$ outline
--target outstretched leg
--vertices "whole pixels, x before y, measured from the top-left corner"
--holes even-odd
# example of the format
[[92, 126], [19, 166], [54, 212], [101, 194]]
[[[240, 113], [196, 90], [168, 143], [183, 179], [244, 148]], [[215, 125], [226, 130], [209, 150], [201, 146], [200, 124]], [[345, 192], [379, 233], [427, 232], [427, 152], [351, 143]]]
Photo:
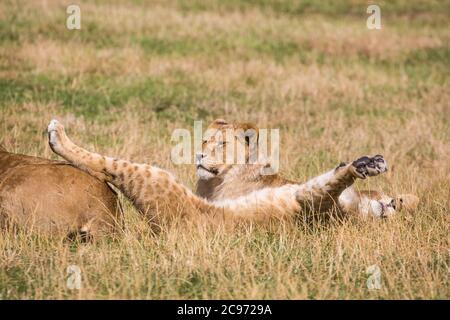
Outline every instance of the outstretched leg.
[[48, 134], [49, 146], [54, 152], [83, 170], [103, 181], [108, 182], [112, 182], [113, 178], [114, 178], [112, 174], [106, 170], [107, 158], [101, 155], [94, 153], [92, 153], [76, 145], [69, 139], [65, 133], [64, 128], [57, 120], [52, 120], [48, 126]]
[[168, 172], [164, 170], [150, 165], [134, 163], [129, 161], [105, 156], [84, 149], [76, 145], [68, 138], [62, 125], [57, 120], [52, 120], [48, 126], [49, 144], [53, 151], [78, 167], [86, 171], [104, 181], [111, 183], [124, 193], [142, 213], [149, 214], [153, 218], [154, 214], [163, 210], [174, 214], [196, 209], [198, 206], [203, 207], [207, 207], [202, 200], [197, 197], [189, 190], [181, 184]]
[[347, 188], [353, 184], [356, 179], [364, 179], [370, 176], [375, 176], [387, 171], [387, 164], [382, 155], [377, 155], [373, 157], [364, 156], [358, 159], [349, 164], [342, 163], [336, 168], [324, 174], [314, 178], [301, 185], [296, 195], [297, 199], [304, 209], [312, 210], [316, 212], [321, 212], [329, 210], [336, 204], [341, 193]]

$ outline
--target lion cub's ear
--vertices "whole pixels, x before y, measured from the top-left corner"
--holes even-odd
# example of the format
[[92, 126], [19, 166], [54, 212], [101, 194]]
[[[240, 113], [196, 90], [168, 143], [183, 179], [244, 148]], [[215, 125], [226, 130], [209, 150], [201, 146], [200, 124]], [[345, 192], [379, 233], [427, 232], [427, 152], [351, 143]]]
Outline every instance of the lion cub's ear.
[[236, 129], [241, 129], [245, 131], [249, 130], [253, 130], [257, 132], [258, 132], [258, 128], [255, 124], [251, 123], [240, 123], [236, 125]]
[[210, 125], [211, 126], [221, 126], [230, 124], [225, 120], [223, 119], [217, 119], [213, 121]]
[[237, 130], [242, 133], [245, 138], [245, 140], [246, 144], [250, 144], [250, 141], [254, 142], [258, 142], [259, 132], [258, 133], [258, 128], [255, 124], [251, 123], [239, 123], [234, 126], [235, 130]]
[[400, 210], [404, 210], [408, 212], [412, 212], [416, 210], [418, 206], [419, 202], [419, 198], [417, 196], [410, 194], [401, 194], [396, 197], [396, 203]]

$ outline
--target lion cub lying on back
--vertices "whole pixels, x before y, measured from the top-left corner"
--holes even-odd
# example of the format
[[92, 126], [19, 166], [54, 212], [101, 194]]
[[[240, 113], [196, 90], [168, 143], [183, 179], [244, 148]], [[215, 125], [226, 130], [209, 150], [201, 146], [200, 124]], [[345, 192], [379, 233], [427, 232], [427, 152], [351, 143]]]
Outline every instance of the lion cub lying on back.
[[[211, 201], [220, 201], [233, 199], [257, 190], [276, 187], [294, 183], [277, 175], [262, 175], [260, 166], [248, 163], [242, 164], [225, 164], [223, 160], [226, 145], [235, 145], [239, 143], [239, 137], [233, 136], [234, 141], [227, 141], [231, 136], [226, 134], [227, 130], [247, 132], [247, 136], [240, 142], [249, 144], [251, 138], [258, 138], [258, 128], [251, 123], [231, 124], [224, 120], [218, 119], [209, 125], [202, 146], [202, 153], [196, 155], [196, 165], [198, 178], [196, 194]], [[410, 211], [416, 208], [419, 200], [416, 196], [408, 194], [391, 197], [383, 193], [375, 191], [357, 191], [351, 187], [347, 187], [338, 198], [339, 209], [347, 213], [357, 213], [365, 217], [371, 216], [378, 217], [388, 217], [403, 209]]]

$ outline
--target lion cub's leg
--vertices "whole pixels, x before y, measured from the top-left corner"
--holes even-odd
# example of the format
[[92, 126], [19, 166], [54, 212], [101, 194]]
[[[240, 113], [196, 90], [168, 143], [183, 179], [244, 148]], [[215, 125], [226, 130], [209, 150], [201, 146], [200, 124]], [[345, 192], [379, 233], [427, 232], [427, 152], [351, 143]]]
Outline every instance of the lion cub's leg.
[[353, 184], [356, 179], [364, 179], [369, 176], [375, 176], [387, 171], [387, 163], [381, 155], [377, 155], [373, 157], [364, 156], [354, 161], [350, 164], [341, 164], [336, 168], [326, 173], [312, 179], [301, 185], [299, 190], [296, 195], [297, 199], [303, 207], [318, 212], [322, 212], [331, 209], [334, 205], [338, 203], [338, 198], [344, 190]]
[[158, 215], [162, 212], [168, 217], [190, 213], [200, 208], [206, 211], [212, 208], [206, 201], [196, 196], [192, 192], [179, 182], [167, 171], [150, 165], [135, 163], [125, 160], [104, 156], [87, 150], [74, 144], [65, 133], [64, 126], [53, 119], [48, 126], [49, 144], [54, 152], [80, 168], [114, 185], [128, 197], [140, 212], [149, 216], [150, 220], [155, 221], [159, 219]]
[[52, 150], [57, 154], [76, 165], [76, 166], [102, 181], [110, 181], [111, 177], [104, 171], [104, 167], [105, 157], [96, 154], [90, 153], [74, 144], [66, 135], [63, 126], [56, 120], [52, 120], [48, 126], [48, 130], [49, 144]]

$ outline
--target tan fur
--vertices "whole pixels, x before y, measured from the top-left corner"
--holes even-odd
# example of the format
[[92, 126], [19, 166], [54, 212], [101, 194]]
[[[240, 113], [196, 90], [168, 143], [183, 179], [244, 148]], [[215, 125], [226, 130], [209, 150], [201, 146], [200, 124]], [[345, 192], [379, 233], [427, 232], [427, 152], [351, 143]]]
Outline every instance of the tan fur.
[[417, 196], [410, 194], [401, 194], [396, 196], [396, 203], [399, 207], [400, 210], [404, 210], [409, 213], [414, 212], [417, 208], [420, 200]]
[[[251, 192], [269, 187], [276, 187], [288, 184], [299, 184], [299, 182], [295, 182], [285, 179], [277, 174], [271, 175], [261, 175], [261, 165], [248, 164], [226, 164], [225, 161], [215, 161], [217, 155], [211, 153], [211, 150], [217, 149], [217, 137], [224, 139], [228, 137], [225, 133], [227, 129], [236, 130], [240, 129], [244, 130], [251, 129], [258, 133], [258, 129], [254, 124], [246, 123], [229, 123], [221, 118], [212, 122], [208, 127], [210, 134], [203, 142], [201, 160], [197, 165], [197, 171], [199, 176], [196, 193], [200, 196], [210, 201], [214, 201], [228, 199], [234, 199]], [[350, 190], [347, 193], [351, 198], [346, 201], [340, 201], [341, 198], [338, 199], [340, 209], [346, 213], [356, 213], [363, 216], [373, 209], [368, 208], [371, 200], [380, 202], [382, 213], [388, 215], [392, 215], [403, 208], [409, 208], [410, 211], [414, 210], [418, 203], [418, 198], [413, 195], [404, 195], [402, 199], [395, 200], [381, 192], [377, 191], [358, 191]], [[227, 143], [244, 143], [237, 136], [233, 136], [234, 141], [227, 141]], [[223, 160], [225, 156], [219, 154], [219, 160]], [[205, 170], [211, 172], [205, 175]]]
[[[48, 127], [50, 146], [54, 152], [81, 168], [103, 180], [111, 183], [122, 191], [133, 203], [140, 212], [147, 215], [151, 221], [158, 223], [161, 218], [166, 219], [175, 215], [190, 216], [197, 214], [228, 220], [248, 220], [256, 222], [265, 222], [283, 219], [291, 219], [304, 209], [312, 209], [319, 212], [329, 210], [336, 202], [339, 195], [358, 178], [363, 178], [376, 175], [385, 171], [385, 163], [381, 156], [374, 158], [363, 157], [350, 164], [339, 167], [310, 180], [303, 184], [294, 184], [272, 180], [273, 187], [266, 187], [237, 197], [233, 199], [223, 199], [210, 202], [194, 194], [179, 182], [168, 172], [157, 167], [106, 157], [88, 151], [77, 146], [68, 138], [62, 125], [57, 120], [52, 120]], [[375, 164], [375, 159], [381, 160], [382, 167], [372, 169], [368, 167], [369, 163]]]
[[198, 179], [196, 193], [210, 201], [233, 199], [251, 192], [257, 190], [269, 187], [277, 187], [288, 184], [295, 184], [295, 182], [287, 180], [277, 175], [263, 175], [260, 173], [261, 169], [261, 165], [253, 165], [247, 164], [249, 158], [250, 152], [248, 145], [242, 137], [235, 135], [232, 136], [233, 141], [227, 141], [227, 144], [232, 143], [235, 147], [235, 155], [238, 143], [245, 149], [245, 156], [246, 164], [229, 164], [225, 163], [225, 148], [222, 155], [218, 155], [218, 159], [209, 160], [214, 157], [205, 157], [216, 147], [218, 134], [225, 141], [227, 136], [226, 130], [242, 130], [243, 133], [247, 130], [254, 130], [257, 140], [258, 128], [250, 123], [246, 123], [230, 124], [222, 119], [217, 119], [210, 124], [207, 129], [208, 134], [203, 142], [202, 147], [203, 157], [201, 161], [202, 166], [211, 171], [218, 171], [211, 179]]
[[68, 163], [53, 161], [40, 158], [10, 153], [2, 149], [0, 153], [0, 222], [3, 227], [11, 226], [25, 226], [29, 229], [46, 232], [68, 234], [74, 235], [80, 232], [85, 235], [94, 236], [104, 231], [109, 231], [120, 218], [116, 193], [104, 183], [96, 179]]

